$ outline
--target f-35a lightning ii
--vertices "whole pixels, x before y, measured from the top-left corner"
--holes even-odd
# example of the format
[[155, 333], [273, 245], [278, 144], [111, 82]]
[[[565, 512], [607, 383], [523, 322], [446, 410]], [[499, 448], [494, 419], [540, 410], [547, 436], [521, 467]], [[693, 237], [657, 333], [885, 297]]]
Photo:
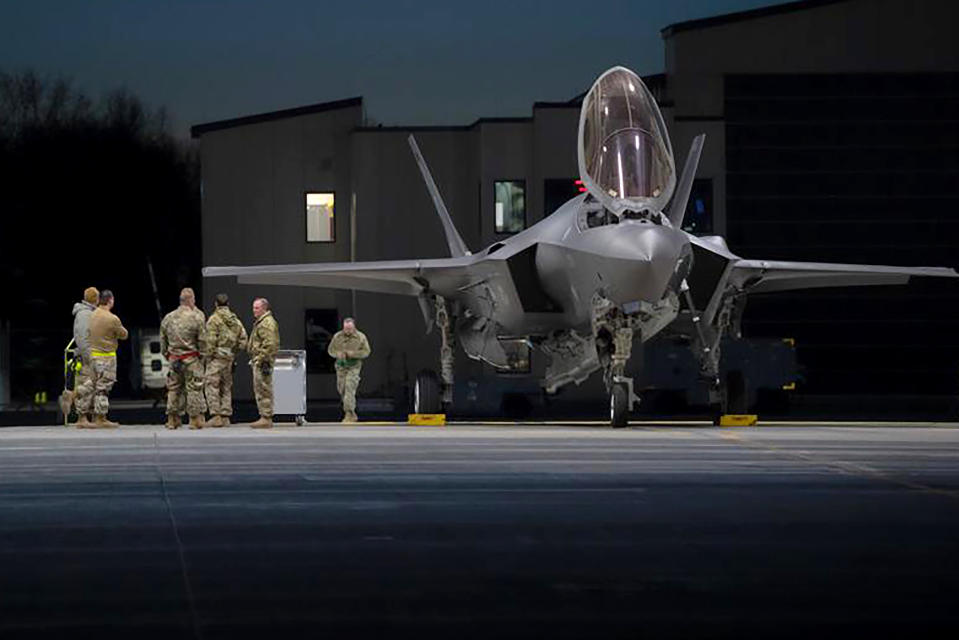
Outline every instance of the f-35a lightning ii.
[[954, 269], [815, 263], [744, 259], [731, 252], [721, 236], [697, 237], [680, 230], [705, 136], [695, 137], [678, 183], [670, 138], [655, 99], [635, 72], [616, 66], [598, 77], [583, 101], [579, 120], [578, 167], [586, 191], [529, 229], [471, 254], [455, 227], [413, 136], [408, 140], [444, 229], [451, 258], [437, 259], [204, 268], [204, 276], [235, 276], [240, 283], [341, 288], [418, 297], [428, 331], [437, 326], [441, 334], [440, 376], [428, 371], [417, 375], [413, 401], [416, 413], [435, 413], [452, 400], [455, 344], [469, 356], [500, 368], [508, 365], [501, 339], [523, 337], [549, 358], [543, 386], [549, 394], [569, 383], [579, 383], [601, 370], [610, 399], [611, 425], [624, 426], [638, 397], [624, 370], [634, 348], [665, 330], [686, 336], [711, 387], [710, 399], [724, 412], [727, 393], [720, 375], [720, 344], [724, 337], [739, 337], [739, 322], [747, 295], [813, 287], [904, 284], [913, 276], [958, 277]]

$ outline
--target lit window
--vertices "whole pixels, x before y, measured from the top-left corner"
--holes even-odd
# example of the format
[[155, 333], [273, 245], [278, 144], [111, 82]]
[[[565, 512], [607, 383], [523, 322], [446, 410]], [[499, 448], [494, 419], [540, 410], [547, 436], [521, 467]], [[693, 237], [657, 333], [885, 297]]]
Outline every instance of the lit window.
[[311, 192], [306, 194], [307, 242], [333, 242], [335, 238], [334, 210], [335, 196], [334, 192]]
[[526, 226], [525, 189], [525, 181], [518, 180], [498, 181], [494, 183], [495, 233], [516, 233], [523, 230]]

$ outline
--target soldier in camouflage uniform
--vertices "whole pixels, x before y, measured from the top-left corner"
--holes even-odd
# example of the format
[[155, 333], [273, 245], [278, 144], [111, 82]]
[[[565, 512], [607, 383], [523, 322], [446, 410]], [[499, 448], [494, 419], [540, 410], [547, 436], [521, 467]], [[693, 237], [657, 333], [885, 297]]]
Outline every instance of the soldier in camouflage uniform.
[[92, 421], [92, 396], [83, 395], [94, 392], [92, 386], [85, 383], [90, 379], [92, 368], [88, 336], [89, 321], [99, 302], [99, 291], [93, 287], [88, 287], [84, 292], [83, 300], [75, 304], [73, 308], [74, 323], [73, 328], [73, 337], [75, 346], [80, 359], [80, 367], [76, 374], [73, 391], [65, 391], [61, 398], [61, 409], [65, 417], [69, 414], [71, 403], [76, 405], [78, 416], [77, 426], [89, 426]]
[[277, 323], [270, 310], [269, 303], [265, 298], [257, 298], [253, 304], [254, 324], [250, 334], [247, 349], [252, 367], [254, 392], [260, 418], [250, 425], [254, 428], [272, 428], [273, 406], [273, 372], [274, 360], [279, 349], [279, 333]]
[[98, 299], [99, 306], [90, 316], [86, 331], [86, 342], [90, 355], [90, 368], [89, 377], [82, 383], [83, 389], [79, 390], [78, 395], [80, 405], [76, 408], [82, 414], [94, 413], [96, 419], [92, 422], [78, 423], [77, 428], [116, 428], [118, 424], [107, 419], [109, 408], [109, 394], [117, 379], [117, 369], [116, 354], [119, 340], [126, 340], [129, 334], [117, 316], [112, 313], [115, 301], [112, 291], [102, 290]]
[[342, 422], [347, 423], [357, 422], [355, 395], [360, 382], [360, 374], [363, 362], [370, 354], [371, 350], [366, 336], [355, 328], [355, 322], [351, 317], [343, 320], [343, 329], [334, 335], [328, 348], [328, 354], [335, 359], [335, 367], [337, 379], [337, 390], [342, 398], [344, 417]]
[[169, 360], [171, 365], [167, 380], [167, 429], [175, 429], [181, 426], [181, 415], [185, 408], [190, 418], [190, 429], [199, 429], [203, 426], [206, 407], [204, 396], [203, 365], [200, 357], [205, 334], [204, 316], [196, 307], [192, 289], [186, 288], [181, 293], [179, 307], [165, 316], [161, 322], [160, 331], [161, 352]]
[[212, 427], [224, 427], [229, 425], [232, 412], [232, 391], [234, 358], [238, 352], [245, 349], [248, 338], [245, 329], [237, 316], [229, 309], [227, 293], [219, 293], [215, 299], [216, 308], [206, 324], [205, 357], [205, 390], [207, 403], [211, 418], [203, 426]]

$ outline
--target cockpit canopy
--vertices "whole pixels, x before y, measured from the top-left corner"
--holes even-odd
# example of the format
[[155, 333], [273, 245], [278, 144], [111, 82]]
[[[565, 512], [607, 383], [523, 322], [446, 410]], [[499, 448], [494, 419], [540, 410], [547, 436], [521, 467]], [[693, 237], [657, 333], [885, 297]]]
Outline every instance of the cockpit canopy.
[[578, 154], [580, 176], [589, 192], [609, 210], [618, 215], [628, 210], [639, 211], [645, 209], [662, 211], [672, 194], [676, 180], [672, 148], [662, 116], [653, 96], [639, 77], [625, 67], [613, 67], [597, 79], [584, 99], [580, 116]]

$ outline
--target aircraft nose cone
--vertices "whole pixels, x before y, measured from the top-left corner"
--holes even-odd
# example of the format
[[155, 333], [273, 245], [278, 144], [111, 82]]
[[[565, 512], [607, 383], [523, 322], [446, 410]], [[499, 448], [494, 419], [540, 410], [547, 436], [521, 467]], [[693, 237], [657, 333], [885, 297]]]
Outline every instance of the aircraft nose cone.
[[608, 280], [607, 297], [619, 305], [640, 300], [654, 302], [661, 299], [676, 271], [678, 264], [687, 251], [688, 241], [683, 233], [669, 227], [630, 221], [625, 221], [610, 229], [614, 233], [611, 269], [606, 275]]

